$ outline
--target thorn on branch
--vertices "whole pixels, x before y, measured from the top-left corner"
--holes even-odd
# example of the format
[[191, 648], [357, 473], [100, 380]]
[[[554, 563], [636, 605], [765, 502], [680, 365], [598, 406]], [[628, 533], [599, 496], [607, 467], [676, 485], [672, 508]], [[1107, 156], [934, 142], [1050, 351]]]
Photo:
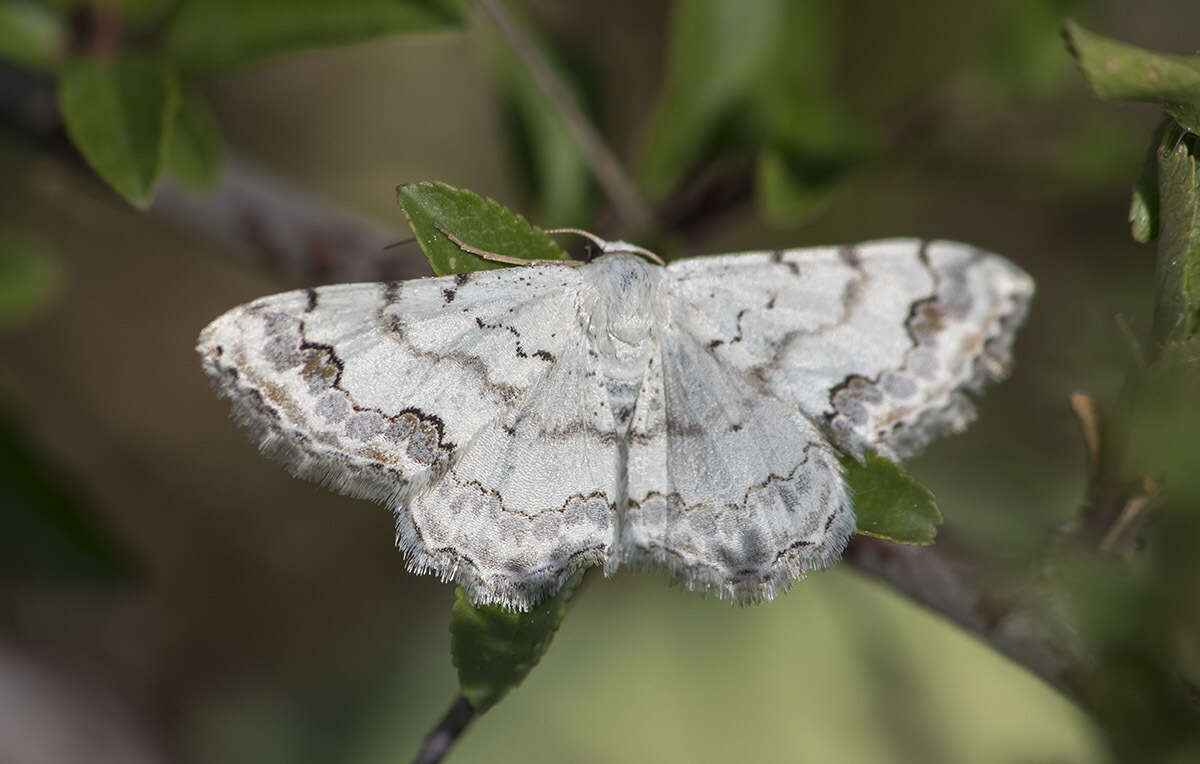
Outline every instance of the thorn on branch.
[[1132, 498], [1127, 502], [1101, 540], [1099, 547], [1102, 552], [1120, 555], [1126, 554], [1132, 550], [1149, 519], [1150, 511], [1157, 500], [1157, 488], [1152, 480], [1146, 479], [1146, 493]]
[[1087, 453], [1088, 475], [1087, 502], [1063, 530], [1064, 536], [1081, 536], [1085, 544], [1095, 543], [1100, 552], [1120, 555], [1129, 552], [1135, 545], [1149, 517], [1149, 511], [1157, 500], [1157, 487], [1153, 480], [1146, 478], [1141, 492], [1132, 489], [1118, 477], [1112, 467], [1105, 442], [1104, 420], [1097, 401], [1091, 396], [1081, 393], [1073, 393], [1069, 399], [1071, 408], [1079, 424]]
[[1087, 453], [1089, 485], [1095, 487], [1100, 475], [1102, 460], [1102, 420], [1098, 405], [1094, 397], [1077, 392], [1070, 395], [1069, 403], [1079, 425]]

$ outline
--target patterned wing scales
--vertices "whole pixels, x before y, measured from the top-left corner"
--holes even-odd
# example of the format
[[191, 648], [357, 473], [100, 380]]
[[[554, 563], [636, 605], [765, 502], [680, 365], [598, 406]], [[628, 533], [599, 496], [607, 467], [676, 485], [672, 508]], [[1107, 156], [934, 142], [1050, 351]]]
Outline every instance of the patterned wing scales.
[[474, 600], [526, 610], [557, 589], [579, 566], [608, 563], [615, 547], [616, 509], [623, 491], [623, 454], [597, 364], [585, 342], [569, 347], [547, 376], [516, 405], [503, 413], [463, 446], [445, 475], [412, 496], [407, 513], [397, 514], [400, 539], [408, 541], [416, 568], [435, 570], [462, 583]]
[[[742, 601], [770, 598], [804, 573], [836, 562], [856, 522], [831, 440], [854, 453], [868, 446], [894, 458], [908, 456], [942, 433], [963, 428], [973, 414], [966, 394], [1007, 373], [1013, 339], [1034, 290], [1030, 277], [1005, 260], [956, 243], [889, 240], [853, 246], [679, 260], [649, 278], [617, 261], [574, 269], [549, 265], [388, 284], [346, 285], [278, 294], [229, 311], [203, 330], [198, 347], [208, 374], [262, 447], [299, 475], [390, 505], [396, 513], [398, 543], [417, 572], [433, 571], [463, 584], [475, 601], [528, 609], [584, 564], [659, 564], [690, 586]], [[654, 340], [647, 371], [639, 386], [622, 376], [636, 354], [623, 348], [648, 315]], [[637, 402], [614, 415], [613, 393], [630, 383]], [[652, 282], [664, 303], [641, 305]]]
[[973, 416], [973, 405], [964, 393], [978, 391], [986, 381], [1002, 378], [1008, 372], [1015, 330], [1022, 321], [1033, 292], [1033, 280], [1007, 260], [958, 243], [894, 239], [838, 248], [821, 248], [684, 260], [670, 264], [666, 282], [674, 311], [721, 360], [761, 380], [774, 394], [794, 405], [825, 428], [839, 445], [857, 454], [867, 446], [895, 459], [911, 456], [936, 437], [963, 429]]
[[621, 557], [624, 562], [665, 566], [687, 586], [743, 602], [772, 598], [810, 570], [829, 566], [839, 558], [856, 522], [837, 458], [819, 431], [795, 408], [763, 390], [760, 383], [723, 363], [683, 326], [674, 324], [660, 332], [659, 350], [638, 401], [629, 441], [629, 502], [622, 526]]
[[[415, 525], [403, 517], [408, 498], [439, 478], [487, 425], [525, 402], [531, 392], [548, 378], [560, 353], [583, 344], [574, 306], [580, 282], [575, 269], [548, 266], [483, 272], [389, 284], [352, 284], [297, 291], [264, 298], [227, 312], [203, 330], [197, 347], [214, 388], [233, 402], [234, 412], [266, 453], [283, 462], [294, 474], [326, 484], [342, 492], [381, 502], [396, 510], [401, 533]], [[453, 561], [423, 549], [420, 535], [400, 538], [414, 568], [436, 568], [445, 576], [456, 575]]]

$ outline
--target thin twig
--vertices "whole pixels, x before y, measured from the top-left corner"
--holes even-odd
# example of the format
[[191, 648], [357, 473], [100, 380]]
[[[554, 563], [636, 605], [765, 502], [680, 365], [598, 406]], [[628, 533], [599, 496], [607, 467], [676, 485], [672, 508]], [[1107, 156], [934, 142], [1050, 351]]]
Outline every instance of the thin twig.
[[654, 224], [651, 209], [617, 157], [580, 108], [575, 98], [562, 83], [538, 48], [523, 32], [500, 0], [479, 0], [479, 3], [491, 18], [507, 42], [522, 60], [539, 90], [554, 106], [577, 142], [585, 160], [626, 226], [635, 233], [648, 232]]
[[1134, 547], [1149, 514], [1149, 510], [1157, 497], [1153, 493], [1131, 498], [1122, 509], [1116, 519], [1100, 541], [1099, 548], [1104, 552], [1119, 554], [1127, 552]]
[[477, 714], [466, 698], [460, 694], [439, 723], [426, 737], [415, 759], [413, 764], [436, 764], [442, 760]]
[[[384, 251], [403, 236], [402, 229], [383, 227], [334, 208], [325, 201], [298, 190], [250, 164], [234, 152], [226, 157], [216, 187], [204, 193], [189, 192], [166, 178], [159, 185], [151, 211], [230, 245], [230, 251], [306, 286], [336, 282], [397, 280], [429, 274], [427, 261], [417, 253]], [[40, 149], [55, 155], [88, 176], [92, 174], [65, 134], [55, 100], [53, 79], [0, 62], [0, 123], [20, 132]]]
[[1015, 600], [986, 585], [966, 563], [951, 556], [944, 541], [940, 538], [937, 546], [920, 547], [901, 545], [857, 535], [849, 545], [844, 559], [859, 570], [884, 581], [913, 600], [931, 609], [976, 635], [997, 650], [1028, 669], [1069, 698], [1081, 701], [1078, 679], [1086, 673], [1085, 662], [1065, 630], [1055, 629], [1045, 613], [1032, 602]]
[[399, 229], [384, 228], [330, 206], [293, 188], [234, 155], [226, 157], [216, 189], [204, 194], [192, 193], [167, 180], [160, 183], [152, 210], [209, 236], [235, 245], [233, 251], [308, 285], [344, 282], [399, 280], [428, 274], [426, 259], [415, 250], [410, 254], [390, 250], [391, 244], [403, 236]]
[[[1089, 547], [1108, 551], [1105, 546], [1116, 543], [1110, 536], [1123, 513], [1130, 511], [1131, 498], [1127, 486], [1112, 463], [1113, 459], [1110, 429], [1099, 404], [1094, 397], [1081, 393], [1073, 393], [1068, 400], [1078, 423], [1086, 450], [1088, 473], [1086, 500], [1079, 510], [1062, 528], [1062, 539], [1073, 538], [1084, 543]], [[1134, 507], [1135, 515], [1140, 514], [1142, 507]]]

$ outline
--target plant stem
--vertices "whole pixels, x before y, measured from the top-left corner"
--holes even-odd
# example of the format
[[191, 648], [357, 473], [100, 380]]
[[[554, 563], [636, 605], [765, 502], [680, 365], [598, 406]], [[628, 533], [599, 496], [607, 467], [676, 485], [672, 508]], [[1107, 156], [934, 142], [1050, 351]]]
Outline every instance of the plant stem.
[[651, 231], [654, 223], [652, 212], [636, 185], [625, 171], [620, 161], [580, 108], [576, 100], [560, 80], [535, 44], [523, 32], [500, 0], [479, 0], [479, 3], [492, 19], [501, 34], [521, 59], [540, 91], [554, 106], [577, 142], [586, 162], [615, 208], [616, 212], [633, 234]]
[[966, 561], [953, 556], [946, 539], [940, 537], [937, 545], [924, 547], [902, 545], [862, 536], [854, 536], [843, 559], [863, 572], [882, 580], [903, 594], [963, 627], [1039, 677], [1073, 701], [1082, 702], [1079, 680], [1086, 674], [1086, 663], [1064, 629], [1058, 629], [1049, 617], [1052, 607], [1040, 607], [1035, 599], [1019, 600], [983, 583], [978, 573]]
[[329, 283], [397, 280], [428, 275], [428, 265], [414, 245], [410, 252], [388, 250], [389, 245], [405, 237], [401, 230], [381, 227], [333, 207], [281, 182], [236, 155], [227, 154], [216, 189], [197, 196], [165, 178], [160, 184], [151, 210], [223, 241], [243, 245], [240, 249], [256, 261], [301, 281], [305, 286]]
[[442, 719], [426, 737], [415, 759], [413, 764], [436, 764], [442, 760], [465, 729], [475, 718], [476, 712], [464, 696], [459, 695]]

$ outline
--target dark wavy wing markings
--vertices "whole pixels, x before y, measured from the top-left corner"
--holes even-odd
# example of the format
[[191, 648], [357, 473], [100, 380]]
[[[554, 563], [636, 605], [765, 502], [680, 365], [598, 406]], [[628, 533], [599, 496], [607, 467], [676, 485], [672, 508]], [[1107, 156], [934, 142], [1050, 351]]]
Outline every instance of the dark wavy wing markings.
[[460, 448], [447, 472], [413, 495], [407, 511], [397, 520], [414, 568], [435, 571], [464, 585], [473, 600], [527, 609], [558, 588], [576, 569], [587, 564], [607, 564], [612, 556], [625, 479], [624, 446], [616, 434], [606, 391], [586, 342], [581, 341], [564, 348], [546, 376]]
[[771, 598], [807, 572], [836, 562], [856, 522], [836, 457], [819, 430], [797, 410], [764, 390], [758, 381], [721, 360], [685, 323], [665, 327], [659, 338], [658, 373], [649, 376], [638, 403], [630, 445], [629, 507], [623, 527], [621, 555], [623, 562], [663, 565], [687, 586], [744, 602]]
[[[232, 400], [235, 414], [266, 453], [283, 462], [292, 472], [349, 494], [383, 502], [404, 516], [409, 496], [447, 472], [462, 448], [487, 426], [526, 399], [528, 392], [545, 382], [562, 350], [582, 345], [575, 305], [581, 281], [574, 268], [534, 267], [387, 284], [354, 284], [291, 292], [261, 299], [226, 312], [202, 332], [198, 346], [205, 369], [218, 392]], [[411, 551], [421, 546], [419, 537], [398, 540]], [[413, 560], [414, 567], [428, 566], [428, 560]]]
[[680, 261], [668, 267], [672, 308], [723, 361], [754, 376], [777, 396], [796, 405], [843, 447], [855, 452], [867, 446], [893, 457], [909, 457], [937, 436], [963, 429], [974, 413], [967, 394], [1006, 374], [1011, 364], [1011, 345], [1033, 292], [1032, 279], [1006, 259], [954, 242], [893, 239], [837, 248], [822, 248]]

